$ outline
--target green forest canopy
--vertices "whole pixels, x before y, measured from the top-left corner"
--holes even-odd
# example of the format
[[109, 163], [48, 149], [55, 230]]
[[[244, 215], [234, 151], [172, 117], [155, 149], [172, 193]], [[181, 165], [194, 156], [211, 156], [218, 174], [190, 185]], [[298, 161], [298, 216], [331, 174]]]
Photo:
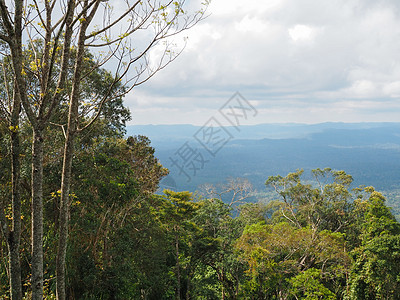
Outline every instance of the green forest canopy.
[[[400, 283], [398, 276], [400, 272], [400, 226], [385, 203], [385, 198], [371, 187], [351, 189], [352, 177], [344, 172], [327, 169], [312, 170], [317, 186], [303, 182], [301, 170], [283, 176], [270, 176], [265, 184], [276, 191], [276, 200], [269, 203], [246, 203], [233, 207], [214, 197], [203, 197], [187, 192], [164, 191], [163, 195], [155, 194], [159, 182], [168, 172], [156, 159], [148, 138], [141, 136], [124, 138], [118, 124], [126, 119], [114, 115], [115, 126], [109, 126], [104, 115], [90, 132], [79, 138], [73, 170], [70, 242], [67, 253], [67, 294], [70, 299], [396, 299]], [[55, 257], [58, 211], [60, 155], [62, 144], [61, 132], [50, 128], [49, 133], [54, 137], [46, 144], [45, 185], [45, 298], [52, 299], [55, 293]], [[25, 294], [29, 291], [30, 257], [29, 162], [30, 158], [29, 145], [25, 145], [22, 168], [23, 196], [21, 262]], [[10, 191], [7, 169], [8, 160], [7, 131], [2, 129], [1, 160], [1, 196], [4, 200]], [[2, 239], [0, 284], [0, 294], [8, 297], [9, 289], [6, 243]], [[20, 130], [29, 133], [29, 127]]]

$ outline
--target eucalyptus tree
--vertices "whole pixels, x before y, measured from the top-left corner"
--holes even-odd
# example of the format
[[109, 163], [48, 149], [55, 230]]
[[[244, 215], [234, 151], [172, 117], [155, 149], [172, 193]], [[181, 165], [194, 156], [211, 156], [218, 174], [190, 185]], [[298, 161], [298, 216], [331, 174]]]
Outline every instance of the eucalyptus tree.
[[[18, 90], [15, 85], [11, 84], [4, 78], [10, 71], [9, 64], [2, 63], [2, 86], [1, 97], [5, 100], [1, 102], [0, 109], [0, 121], [1, 125], [4, 129], [0, 135], [5, 135], [9, 136], [10, 161], [11, 179], [11, 196], [8, 202], [3, 196], [0, 201], [0, 222], [2, 234], [7, 243], [9, 259], [9, 264], [10, 284], [11, 288], [10, 293], [12, 298], [18, 299], [22, 298], [21, 271], [19, 251], [20, 247], [21, 227], [21, 204], [19, 187], [20, 183], [20, 136], [19, 132], [20, 122], [21, 98]], [[12, 210], [11, 225], [7, 220], [5, 212], [9, 203], [11, 204]]]
[[[8, 2], [0, 0], [0, 39], [4, 42], [3, 57], [11, 61], [11, 71], [4, 75], [12, 90], [12, 105], [10, 121], [16, 133], [22, 104], [24, 113], [32, 128], [32, 248], [32, 299], [43, 299], [43, 148], [47, 128], [58, 105], [62, 102], [68, 101], [68, 113], [67, 122], [58, 124], [65, 134], [64, 159], [61, 186], [59, 235], [57, 267], [57, 299], [65, 299], [65, 257], [68, 234], [69, 194], [71, 178], [71, 166], [74, 150], [74, 140], [76, 135], [92, 125], [100, 115], [105, 103], [123, 96], [136, 86], [145, 82], [171, 62], [181, 53], [182, 48], [177, 48], [173, 38], [193, 26], [204, 17], [208, 0], [192, 12], [187, 12], [184, 0], [107, 1], [101, 0], [73, 0], [63, 1], [57, 0], [43, 1], [31, 0], [27, 1], [15, 0]], [[87, 98], [82, 97], [82, 81], [94, 71], [109, 66], [112, 72], [111, 81], [107, 88], [100, 94], [94, 92]], [[91, 69], [85, 69], [86, 54], [91, 51], [93, 55]], [[27, 57], [25, 50], [29, 48], [30, 53]], [[14, 181], [19, 179], [16, 171]], [[14, 230], [19, 231], [17, 222]], [[19, 294], [12, 297], [16, 299], [20, 298]]]

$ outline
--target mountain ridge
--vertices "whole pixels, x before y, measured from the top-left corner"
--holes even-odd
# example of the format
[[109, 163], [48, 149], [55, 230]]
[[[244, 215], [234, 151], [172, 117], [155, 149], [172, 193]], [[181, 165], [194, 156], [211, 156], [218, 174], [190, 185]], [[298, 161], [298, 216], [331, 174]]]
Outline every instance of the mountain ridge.
[[[333, 169], [343, 170], [352, 175], [356, 184], [372, 185], [379, 189], [390, 190], [400, 188], [400, 122], [336, 123], [328, 122], [316, 124], [300, 124], [294, 123], [248, 125], [239, 127], [240, 131], [233, 127], [225, 127], [231, 134], [233, 138], [227, 142], [213, 156], [209, 154], [194, 136], [203, 127], [191, 125], [146, 125], [128, 126], [127, 131], [128, 135], [140, 134], [148, 136], [152, 141], [152, 145], [156, 150], [156, 155], [164, 166], [170, 170], [170, 174], [178, 189], [183, 190], [195, 191], [200, 184], [222, 182], [228, 177], [244, 177], [249, 179], [258, 190], [263, 189], [265, 180], [272, 175], [284, 175], [299, 168], [307, 170], [329, 167]], [[202, 154], [206, 163], [188, 178], [182, 171], [181, 166], [172, 162], [178, 159], [179, 150], [184, 145], [190, 145], [192, 150]]]

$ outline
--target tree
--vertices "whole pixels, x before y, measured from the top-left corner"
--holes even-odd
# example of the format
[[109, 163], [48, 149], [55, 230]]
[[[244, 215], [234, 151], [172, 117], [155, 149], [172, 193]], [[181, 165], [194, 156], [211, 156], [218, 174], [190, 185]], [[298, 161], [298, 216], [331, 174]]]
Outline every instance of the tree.
[[279, 176], [270, 176], [266, 182], [266, 187], [272, 187], [282, 199], [283, 205], [280, 206], [280, 211], [282, 218], [299, 228], [308, 225], [315, 231], [326, 230], [330, 230], [334, 232], [343, 232], [349, 224], [351, 220], [349, 213], [352, 207], [351, 202], [352, 195], [349, 191], [349, 187], [353, 180], [351, 176], [342, 171], [335, 171], [328, 168], [323, 170], [319, 169], [312, 170], [314, 181], [314, 185], [301, 183], [302, 169], [289, 174], [285, 177]]
[[[21, 101], [20, 96], [15, 87], [5, 84], [2, 96], [6, 99], [7, 105], [0, 105], [0, 125], [3, 129], [1, 135], [5, 135], [9, 136], [9, 144], [11, 160], [10, 159], [11, 179], [11, 201], [5, 201], [4, 198], [0, 200], [0, 225], [3, 237], [7, 242], [9, 256], [10, 292], [12, 299], [22, 299], [22, 294], [21, 275], [20, 256], [19, 256], [21, 232], [21, 203], [19, 185], [20, 187], [20, 156], [21, 152], [20, 145], [20, 119]], [[11, 224], [8, 224], [5, 213], [7, 206], [7, 202], [11, 203], [12, 211]], [[3, 64], [3, 74], [6, 74], [8, 66]], [[3, 128], [8, 128], [7, 132]]]
[[157, 158], [154, 156], [155, 150], [154, 148], [150, 147], [150, 141], [147, 137], [139, 135], [140, 136], [128, 137], [127, 142], [128, 150], [130, 154], [131, 160], [131, 164], [134, 169], [136, 179], [138, 182], [142, 193], [146, 193], [150, 194], [156, 192], [159, 183], [162, 177], [166, 176], [168, 174], [168, 170], [164, 168], [159, 162]]
[[[13, 189], [12, 197], [8, 196], [10, 195], [5, 196], [7, 189], [3, 190], [1, 202], [1, 215], [0, 215], [2, 234], [4, 239], [7, 243], [9, 256], [10, 284], [12, 283], [14, 288], [11, 292], [14, 295], [21, 295], [21, 276], [19, 272], [20, 270], [19, 245], [20, 241], [20, 226], [21, 219], [19, 213], [17, 204], [20, 205], [18, 189], [14, 190], [14, 186]], [[13, 154], [12, 164], [13, 168], [12, 173], [12, 185], [18, 182], [18, 176], [19, 172], [15, 168], [19, 165], [19, 160], [13, 155], [17, 153], [12, 145], [11, 150]], [[12, 227], [10, 228], [6, 217], [5, 210], [7, 206], [6, 198], [12, 198], [11, 201], [13, 209], [12, 210]]]
[[375, 191], [371, 186], [364, 189], [369, 195], [367, 199], [358, 199], [356, 204], [363, 213], [362, 223], [360, 225], [360, 233], [359, 237], [361, 242], [359, 247], [354, 248], [351, 254], [354, 260], [350, 276], [349, 285], [349, 293], [346, 295], [351, 299], [397, 299], [400, 286], [400, 280], [398, 275], [400, 272], [399, 259], [400, 261], [400, 225], [396, 220], [385, 203], [385, 199], [382, 194]]
[[[353, 197], [349, 190], [353, 178], [342, 171], [333, 171], [328, 168], [323, 170], [317, 169], [312, 171], [314, 182], [306, 184], [302, 182], [302, 170], [289, 174], [285, 177], [279, 176], [270, 176], [266, 182], [266, 186], [271, 186], [280, 197], [280, 201], [274, 201], [263, 207], [244, 206], [239, 210], [251, 218], [236, 245], [242, 260], [248, 264], [247, 279], [240, 284], [242, 293], [254, 299], [278, 299], [296, 297], [305, 297], [309, 299], [328, 298], [335, 294], [340, 294], [346, 283], [346, 277], [349, 272], [350, 261], [348, 251], [346, 247], [346, 234], [352, 224], [351, 216], [353, 207], [351, 201]], [[306, 278], [310, 279], [309, 289], [299, 289]]]
[[228, 178], [225, 183], [215, 185], [211, 184], [205, 184], [201, 186], [202, 193], [205, 197], [212, 198], [216, 198], [224, 202], [228, 203], [229, 207], [235, 206], [242, 204], [251, 197], [254, 190], [252, 185], [247, 178]]
[[[70, 242], [67, 252], [67, 274], [66, 289], [67, 297], [108, 299], [113, 296], [119, 299], [132, 299], [140, 298], [141, 293], [156, 298], [165, 293], [164, 289], [171, 286], [168, 281], [167, 265], [165, 260], [166, 254], [169, 249], [162, 227], [158, 223], [155, 213], [156, 204], [147, 183], [143, 183], [142, 178], [152, 178], [152, 185], [156, 186], [165, 172], [153, 155], [154, 149], [149, 145], [148, 140], [132, 137], [126, 139], [115, 133], [110, 133], [108, 125], [101, 122], [76, 140], [78, 144], [75, 159], [72, 167], [73, 175], [71, 189], [71, 201]], [[54, 233], [58, 219], [56, 212], [60, 195], [59, 190], [59, 177], [61, 161], [54, 143], [58, 140], [58, 146], [62, 147], [63, 141], [56, 136], [62, 133], [52, 130], [52, 148], [55, 154], [47, 150], [45, 170], [45, 195], [52, 195], [45, 197], [44, 206], [46, 240], [45, 249], [47, 256], [45, 268], [45, 290], [50, 297], [55, 290], [55, 280], [51, 276], [55, 271], [54, 263], [57, 243]]]
[[[193, 201], [192, 193], [186, 192], [176, 192], [169, 190], [164, 190], [165, 197], [164, 206], [162, 211], [162, 215], [168, 230], [171, 234], [175, 252], [174, 254], [175, 258], [175, 269], [174, 271], [176, 280], [175, 299], [183, 299], [185, 294], [182, 287], [183, 285], [182, 280], [184, 277], [182, 273], [188, 268], [190, 268], [190, 264], [182, 264], [182, 248], [190, 248], [190, 244], [192, 244], [193, 232], [197, 230], [197, 228], [191, 220], [198, 208], [198, 204]], [[186, 291], [189, 289], [186, 285]]]
[[[201, 298], [236, 299], [238, 296], [238, 287], [244, 268], [242, 262], [239, 261], [234, 248], [235, 241], [240, 237], [243, 229], [243, 221], [239, 218], [233, 218], [231, 215], [233, 208], [216, 198], [211, 198], [207, 199], [202, 199], [199, 203], [199, 207], [192, 221], [200, 228], [200, 230], [193, 245], [193, 252], [191, 264], [194, 271], [193, 277], [196, 281], [192, 292], [194, 296]], [[207, 283], [208, 289], [204, 288], [204, 283]]]
[[[148, 199], [149, 195], [142, 193], [137, 180], [137, 175], [132, 165], [130, 153], [125, 139], [100, 137], [84, 150], [79, 151], [79, 157], [73, 162], [73, 171], [76, 176], [71, 182], [74, 193], [72, 198], [71, 217], [71, 246], [67, 252], [68, 272], [73, 274], [73, 278], [69, 278], [66, 285], [66, 291], [78, 298], [93, 297], [104, 299], [113, 297], [120, 298], [132, 298], [133, 291], [137, 289], [134, 283], [136, 275], [135, 262], [132, 258], [138, 246], [134, 242], [143, 246], [136, 235], [141, 235], [143, 227], [135, 224], [134, 217], [139, 211], [146, 215], [147, 211], [141, 208]], [[101, 291], [95, 287], [100, 284], [102, 287]]]
[[[241, 252], [241, 258], [248, 263], [249, 280], [243, 284], [243, 291], [248, 295], [253, 295], [253, 299], [277, 299], [288, 295], [290, 287], [287, 283], [293, 280], [293, 283], [302, 277], [301, 273], [311, 269], [317, 269], [320, 275], [324, 280], [325, 289], [329, 290], [326, 286], [332, 285], [337, 278], [343, 277], [349, 263], [349, 259], [344, 247], [345, 243], [343, 235], [324, 230], [316, 233], [309, 227], [298, 228], [287, 222], [267, 225], [263, 222], [246, 226], [242, 236], [238, 239], [237, 247]], [[333, 278], [331, 284], [329, 278]]]
[[321, 270], [311, 268], [301, 273], [295, 277], [289, 280], [291, 286], [290, 293], [298, 299], [299, 298], [309, 300], [317, 300], [321, 299], [335, 300], [336, 298], [335, 294], [328, 289], [320, 282], [321, 278]]
[[[255, 277], [266, 274], [281, 275], [285, 272], [267, 269], [265, 266], [278, 266], [286, 260], [279, 259], [267, 264], [273, 257], [279, 257], [276, 253], [292, 258], [297, 258], [296, 264], [292, 264], [292, 270], [298, 270], [286, 282], [291, 284], [286, 288], [292, 296], [309, 299], [330, 298], [334, 294], [338, 297], [346, 297], [346, 299], [396, 299], [400, 282], [398, 278], [399, 243], [400, 225], [385, 204], [385, 198], [371, 187], [359, 187], [350, 192], [351, 176], [342, 171], [313, 169], [314, 181], [308, 184], [301, 183], [302, 170], [289, 174], [285, 177], [271, 176], [266, 183], [274, 188], [282, 199], [271, 219], [266, 221], [267, 231], [260, 225], [242, 235], [239, 245], [252, 270], [257, 270]], [[286, 232], [278, 230], [289, 226], [293, 228]], [[257, 228], [258, 235], [250, 234]], [[350, 266], [350, 256], [353, 261]]]
[[[57, 272], [58, 298], [65, 299], [65, 257], [68, 233], [68, 220], [70, 200], [71, 167], [72, 163], [75, 137], [97, 120], [106, 102], [120, 97], [138, 85], [148, 80], [157, 72], [174, 60], [181, 50], [174, 51], [174, 44], [171, 38], [194, 25], [204, 16], [205, 10], [201, 9], [190, 15], [184, 11], [184, 1], [124, 1], [125, 7], [118, 3], [118, 11], [114, 16], [111, 2], [99, 0], [27, 2], [16, 0], [10, 8], [5, 1], [0, 0], [1, 38], [4, 44], [3, 56], [11, 60], [12, 72], [6, 77], [8, 85], [13, 87], [14, 94], [13, 125], [18, 124], [19, 110], [21, 104], [33, 130], [32, 149], [32, 299], [42, 299], [43, 292], [43, 144], [46, 138], [46, 129], [54, 114], [55, 108], [69, 96], [68, 123], [59, 125], [65, 130], [66, 136], [61, 186], [59, 236]], [[82, 97], [82, 81], [94, 71], [109, 64], [113, 67], [110, 85], [100, 94], [93, 93], [88, 97]], [[93, 67], [89, 70], [85, 69], [85, 55], [91, 48], [95, 54]], [[163, 49], [157, 61], [150, 60], [150, 52], [157, 47]], [[32, 54], [26, 57], [23, 52], [29, 47]], [[35, 78], [33, 82], [28, 80], [28, 76]], [[57, 59], [61, 63], [56, 67]], [[15, 228], [18, 232], [18, 223]]]
[[367, 244], [360, 248], [355, 249], [352, 253], [353, 258], [355, 261], [353, 265], [349, 283], [349, 288], [348, 299], [398, 299], [398, 291], [400, 287], [400, 280], [398, 276], [400, 269], [399, 265], [400, 255], [400, 234], [396, 235], [385, 235], [373, 238]]

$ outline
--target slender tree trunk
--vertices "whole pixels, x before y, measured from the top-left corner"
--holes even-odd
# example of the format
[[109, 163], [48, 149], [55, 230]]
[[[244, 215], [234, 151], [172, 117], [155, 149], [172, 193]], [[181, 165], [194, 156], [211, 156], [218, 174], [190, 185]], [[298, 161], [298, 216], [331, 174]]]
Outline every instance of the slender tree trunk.
[[72, 101], [71, 99], [70, 106], [67, 135], [64, 147], [64, 152], [62, 173], [61, 188], [60, 210], [59, 227], [59, 235], [56, 268], [56, 292], [58, 300], [66, 300], [66, 269], [65, 265], [67, 248], [69, 229], [68, 231], [69, 223], [69, 210], [70, 202], [69, 198], [72, 170], [72, 164], [74, 152], [74, 142], [75, 138], [78, 113], [78, 101]]
[[[20, 145], [18, 129], [18, 120], [12, 120], [14, 130], [11, 135], [11, 147], [12, 163], [11, 167], [12, 171], [12, 214], [13, 212], [12, 230], [9, 234], [8, 241], [9, 261], [10, 283], [10, 292], [12, 300], [22, 299], [21, 271], [20, 260], [20, 246], [21, 224], [21, 205], [19, 189], [20, 173]], [[19, 100], [17, 103], [18, 107], [15, 107], [19, 120]]]
[[43, 300], [43, 185], [43, 139], [41, 130], [35, 129], [34, 130], [32, 156], [32, 275], [31, 279], [32, 291], [32, 299], [37, 300]]
[[222, 298], [220, 299], [224, 300], [225, 298], [225, 289], [224, 274], [223, 267], [219, 275], [220, 276], [218, 276], [221, 283], [221, 290]]
[[32, 300], [43, 300], [43, 133], [41, 128], [34, 128], [32, 158], [32, 275], [31, 279], [32, 291]]
[[176, 269], [177, 283], [176, 290], [177, 288], [176, 295], [176, 299], [179, 300], [180, 300], [181, 288], [181, 284], [180, 280], [181, 280], [180, 275], [180, 271], [179, 252], [179, 238], [177, 233], [175, 237], [176, 258]]
[[186, 286], [187, 284], [186, 293], [186, 298], [184, 299], [189, 300], [190, 300], [191, 288], [191, 276], [190, 265], [187, 270], [187, 279]]
[[10, 257], [9, 261], [10, 283], [10, 292], [12, 300], [22, 299], [21, 271], [20, 260], [20, 254], [19, 249], [20, 243], [15, 238], [17, 234], [16, 232], [10, 232], [10, 235], [8, 245], [9, 253]]
[[[224, 274], [225, 274], [224, 270], [224, 266], [222, 264], [221, 270], [221, 274], [222, 290], [222, 300], [226, 299], [225, 298], [225, 278]], [[224, 255], [222, 255], [222, 257], [221, 261], [224, 261]]]
[[13, 25], [7, 17], [8, 13], [6, 5], [2, 1], [0, 12], [2, 23], [2, 32], [6, 33], [7, 39], [6, 43], [10, 46], [14, 76], [13, 106], [11, 114], [11, 143], [12, 195], [12, 209], [13, 217], [11, 231], [6, 223], [2, 224], [4, 234], [7, 240], [9, 259], [10, 287], [11, 299], [22, 299], [21, 272], [19, 251], [20, 247], [21, 221], [21, 206], [19, 190], [20, 169], [19, 123], [21, 107], [21, 98], [24, 94], [24, 82], [21, 78], [22, 62], [22, 29], [23, 7], [24, 0], [16, 0], [13, 2], [14, 8], [14, 21]]
[[21, 224], [21, 206], [19, 186], [20, 180], [20, 150], [19, 122], [21, 107], [20, 98], [16, 88], [14, 86], [13, 99], [13, 107], [11, 112], [10, 129], [11, 169], [11, 177], [12, 193], [11, 197], [12, 217], [11, 231], [5, 217], [3, 204], [1, 207], [0, 218], [2, 232], [7, 244], [9, 260], [9, 268], [8, 268], [10, 287], [10, 295], [12, 300], [22, 299], [21, 271], [20, 260], [20, 246]]
[[7, 221], [5, 213], [5, 206], [3, 202], [1, 202], [0, 209], [0, 217], [1, 231], [7, 244], [8, 264], [7, 274], [9, 278], [10, 288], [10, 295], [12, 300], [18, 299], [22, 299], [21, 273], [20, 260], [20, 245], [21, 223], [21, 206], [19, 189], [20, 171], [20, 155], [19, 136], [17, 124], [14, 113], [11, 123], [11, 135], [10, 139], [11, 149], [11, 175], [12, 193], [11, 197], [12, 217], [11, 229]]
[[80, 83], [84, 54], [85, 33], [88, 25], [83, 20], [79, 36], [77, 55], [75, 64], [72, 90], [70, 100], [68, 119], [68, 126], [64, 149], [62, 176], [61, 185], [60, 211], [59, 230], [59, 236], [57, 256], [56, 271], [57, 276], [56, 281], [56, 292], [58, 300], [66, 300], [66, 269], [65, 265], [68, 237], [69, 215], [69, 208], [70, 204], [69, 197], [71, 181], [72, 165], [74, 150], [74, 142], [77, 131], [79, 113]]
[[71, 173], [74, 148], [73, 144], [74, 140], [74, 133], [68, 130], [67, 138], [65, 143], [64, 154], [63, 169], [62, 173], [61, 190], [60, 208], [59, 231], [59, 236], [56, 268], [57, 276], [56, 280], [57, 282], [57, 299], [62, 300], [66, 299], [66, 289], [65, 280], [66, 282], [65, 265], [68, 235], [69, 213], [69, 193], [71, 178]]

